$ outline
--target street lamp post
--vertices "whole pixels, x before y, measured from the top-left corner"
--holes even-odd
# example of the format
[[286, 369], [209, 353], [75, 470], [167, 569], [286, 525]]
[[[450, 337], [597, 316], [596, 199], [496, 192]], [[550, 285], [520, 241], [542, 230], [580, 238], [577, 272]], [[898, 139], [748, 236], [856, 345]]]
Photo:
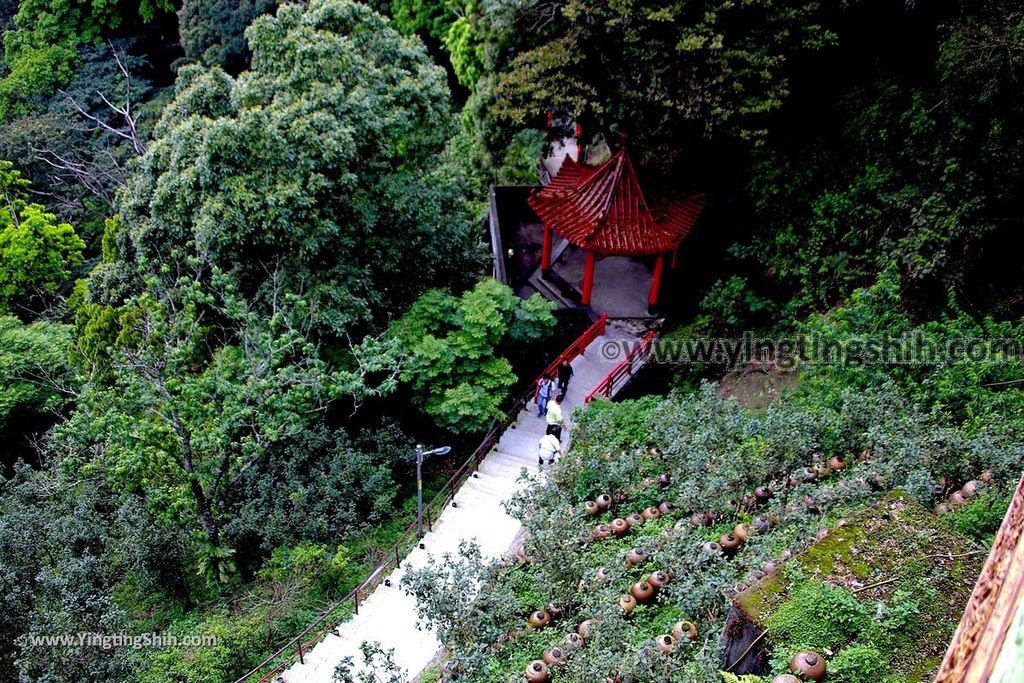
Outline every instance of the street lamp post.
[[423, 535], [422, 528], [422, 510], [423, 506], [422, 483], [422, 465], [424, 457], [432, 455], [443, 455], [448, 453], [452, 449], [448, 446], [443, 446], [425, 452], [422, 445], [416, 445], [416, 452], [417, 495], [417, 537], [421, 539]]

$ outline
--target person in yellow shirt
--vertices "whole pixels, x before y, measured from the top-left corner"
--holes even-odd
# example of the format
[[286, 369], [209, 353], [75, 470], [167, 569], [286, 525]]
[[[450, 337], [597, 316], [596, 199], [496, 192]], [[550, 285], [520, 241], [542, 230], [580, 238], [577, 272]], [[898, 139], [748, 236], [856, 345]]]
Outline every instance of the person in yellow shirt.
[[547, 427], [546, 434], [553, 435], [560, 440], [564, 421], [563, 414], [561, 408], [561, 397], [557, 396], [552, 398], [547, 407], [547, 413], [546, 417]]

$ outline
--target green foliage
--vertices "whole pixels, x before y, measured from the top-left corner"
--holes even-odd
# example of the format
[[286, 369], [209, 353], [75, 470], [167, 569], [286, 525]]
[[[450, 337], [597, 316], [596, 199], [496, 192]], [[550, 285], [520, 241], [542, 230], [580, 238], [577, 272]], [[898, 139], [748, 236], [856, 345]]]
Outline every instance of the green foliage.
[[392, 326], [391, 333], [398, 339], [409, 358], [401, 378], [413, 388], [415, 401], [444, 428], [463, 433], [483, 431], [501, 414], [500, 406], [515, 378], [510, 361], [498, 355], [503, 345], [521, 345], [540, 340], [554, 329], [553, 305], [537, 295], [521, 302], [509, 288], [488, 278], [458, 299], [438, 292], [427, 293], [416, 302], [410, 311]]
[[849, 590], [812, 580], [803, 580], [798, 583], [791, 592], [788, 599], [772, 613], [768, 620], [767, 627], [777, 647], [776, 652], [788, 660], [794, 651], [802, 649], [825, 649], [836, 650], [848, 643], [869, 625], [870, 618], [864, 605], [857, 601]]
[[[928, 410], [934, 410], [953, 423], [967, 422], [968, 429], [999, 428], [1009, 420], [1015, 423], [1024, 415], [1024, 393], [1012, 387], [1005, 391], [996, 391], [981, 385], [1019, 378], [1023, 361], [1013, 347], [1024, 331], [1021, 322], [999, 322], [987, 318], [980, 321], [955, 308], [938, 319], [914, 325], [903, 310], [899, 278], [893, 269], [886, 269], [872, 286], [853, 291], [847, 304], [828, 313], [809, 317], [797, 329], [824, 349], [831, 345], [851, 350], [847, 357], [835, 360], [817, 359], [802, 370], [801, 391], [809, 404], [835, 401], [848, 387], [869, 388], [892, 382], [913, 402]], [[955, 342], [969, 339], [989, 342], [985, 353], [971, 357]], [[883, 344], [888, 347], [889, 360], [883, 355]]]
[[57, 222], [55, 215], [47, 213], [42, 205], [27, 202], [25, 192], [28, 184], [10, 162], [0, 161], [0, 263], [4, 264], [0, 272], [0, 313], [8, 312], [18, 307], [27, 307], [32, 298], [54, 294], [70, 275], [73, 267], [81, 263], [85, 245], [69, 224]]
[[751, 290], [747, 277], [733, 275], [727, 279], [717, 280], [700, 302], [701, 314], [695, 324], [702, 328], [725, 332], [735, 332], [754, 327], [757, 323], [776, 313], [776, 306], [771, 300], [760, 296]]
[[627, 123], [639, 146], [665, 144], [676, 147], [689, 137], [721, 133], [745, 138], [764, 135], [763, 115], [779, 108], [790, 87], [783, 67], [792, 56], [830, 44], [835, 36], [821, 27], [818, 3], [791, 4], [766, 1], [748, 3], [716, 2], [635, 2], [628, 5], [572, 0], [566, 3], [533, 3], [502, 29], [516, 35], [505, 40], [517, 43], [511, 59], [496, 66], [500, 79], [495, 113], [515, 125], [552, 107], [568, 112], [591, 129], [610, 130]]
[[720, 671], [723, 683], [764, 683], [764, 679], [755, 675], [751, 674], [740, 676], [738, 676], [729, 672]]
[[266, 455], [238, 477], [237, 485], [231, 496], [233, 514], [224, 531], [236, 544], [251, 547], [257, 544], [265, 553], [301, 539], [320, 544], [354, 539], [393, 516], [397, 491], [392, 472], [397, 463], [413, 457], [412, 443], [395, 428], [376, 430], [374, 440], [368, 434], [353, 442], [344, 432], [315, 427], [269, 448]]
[[277, 0], [183, 0], [178, 15], [182, 46], [188, 59], [199, 61], [209, 66], [218, 65], [230, 73], [238, 73], [248, 66], [251, 55], [244, 36], [245, 30], [257, 16], [274, 12], [278, 4]]
[[868, 645], [853, 645], [840, 651], [828, 663], [828, 679], [837, 683], [859, 683], [863, 681], [885, 681], [888, 668], [886, 658], [876, 649]]
[[71, 79], [78, 60], [77, 50], [80, 45], [97, 43], [120, 25], [124, 16], [135, 12], [145, 21], [152, 21], [158, 12], [174, 10], [174, 0], [21, 0], [13, 20], [14, 28], [3, 33], [4, 59], [9, 70], [0, 80], [0, 121], [27, 114], [36, 107], [39, 98], [49, 96], [56, 88], [66, 85]]
[[[877, 41], [859, 42], [878, 22], [905, 21], [908, 42], [921, 45], [920, 50], [940, 55], [911, 67], [906, 60], [882, 60], [868, 76], [836, 89], [833, 98], [814, 96], [814, 110], [796, 136], [786, 132], [772, 139], [756, 155], [749, 191], [761, 223], [751, 251], [776, 281], [793, 291], [792, 306], [801, 311], [829, 308], [889, 264], [895, 264], [907, 289], [918, 292], [923, 306], [935, 307], [928, 297], [940, 288], [954, 288], [960, 296], [988, 300], [999, 294], [971, 282], [972, 265], [985, 238], [1020, 215], [1019, 193], [1006, 183], [1020, 171], [1023, 99], [1011, 75], [1022, 59], [1021, 11], [1016, 2], [954, 3], [935, 16], [923, 16], [908, 8], [890, 7], [887, 19], [872, 13], [867, 21], [853, 3], [847, 43], [865, 45], [846, 58], [853, 65], [876, 59]], [[998, 279], [991, 273], [980, 274], [983, 281]]]
[[315, 0], [307, 5], [290, 4], [255, 21], [247, 33], [253, 52], [252, 68], [234, 80], [218, 68], [182, 67], [175, 100], [168, 105], [151, 144], [124, 191], [119, 209], [128, 244], [144, 270], [168, 286], [190, 257], [206, 261], [229, 273], [247, 299], [267, 302], [274, 286], [304, 292], [324, 336], [342, 339], [409, 305], [425, 284], [464, 283], [475, 260], [474, 232], [468, 219], [461, 177], [439, 157], [450, 125], [448, 95], [443, 72], [431, 64], [420, 41], [401, 37], [373, 10], [346, 0]]
[[363, 641], [360, 645], [360, 652], [363, 663], [363, 670], [354, 676], [351, 670], [352, 664], [352, 657], [346, 657], [336, 666], [331, 680], [335, 683], [408, 683], [409, 679], [407, 673], [395, 662], [394, 649], [384, 650], [378, 641], [370, 642]]
[[424, 33], [438, 40], [443, 40], [454, 17], [449, 7], [453, 4], [450, 0], [391, 0], [391, 13], [396, 27], [405, 34], [418, 33]]
[[71, 338], [72, 327], [65, 325], [40, 321], [25, 325], [16, 318], [8, 316], [0, 316], [0, 431], [6, 433], [12, 425], [7, 422], [14, 415], [26, 415], [58, 412], [66, 402], [66, 397], [58, 388], [72, 386], [66, 366], [66, 350]]
[[1001, 524], [1013, 495], [1005, 492], [993, 491], [986, 491], [966, 505], [950, 513], [946, 519], [954, 531], [963, 535], [990, 544]]

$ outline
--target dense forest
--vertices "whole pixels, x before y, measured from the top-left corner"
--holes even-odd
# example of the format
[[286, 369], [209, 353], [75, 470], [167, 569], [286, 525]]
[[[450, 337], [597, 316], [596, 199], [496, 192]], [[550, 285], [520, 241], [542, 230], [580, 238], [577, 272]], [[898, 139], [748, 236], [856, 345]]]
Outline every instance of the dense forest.
[[[483, 227], [491, 184], [534, 184], [549, 141], [572, 130], [545, 130], [549, 119], [579, 124], [589, 145], [628, 143], [646, 183], [707, 193], [709, 207], [684, 247], [665, 313], [664, 337], [808, 334], [846, 342], [880, 337], [1022, 339], [1024, 290], [1018, 259], [1024, 212], [1024, 9], [1011, 0], [784, 2], [776, 0], [310, 0], [0, 0], [0, 595], [0, 680], [227, 683], [245, 673], [361, 580], [415, 515], [415, 444], [451, 443], [454, 455], [428, 463], [426, 487], [436, 487], [558, 350], [551, 340], [576, 332], [540, 295], [524, 299], [493, 279]], [[719, 681], [722, 590], [818, 529], [898, 494], [932, 509], [961, 484], [986, 472], [985, 494], [948, 516], [948, 528], [982, 546], [992, 540], [1024, 461], [1024, 368], [1019, 354], [902, 364], [805, 364], [772, 406], [742, 407], [715, 392], [723, 366], [654, 364], [637, 384], [644, 397], [580, 410], [573, 449], [546, 483], [512, 503], [531, 535], [528, 566], [484, 566], [468, 556], [417, 575], [411, 583], [452, 656], [445, 680], [514, 681], [554, 636], [516, 631], [530, 612], [552, 602], [600, 624], [587, 656], [571, 659], [556, 680]], [[931, 588], [912, 586], [877, 611], [790, 573], [797, 610], [846, 614], [810, 636], [788, 623], [772, 629], [780, 653], [828, 641], [841, 658], [829, 681], [926, 680], [938, 662], [915, 668], [913, 633], [929, 623], [940, 657], [960, 615], [928, 612]], [[686, 567], [683, 587], [631, 622], [610, 608], [621, 589], [578, 590], [579, 582], [628, 546], [583, 546], [584, 501], [609, 491], [624, 492], [629, 507], [705, 505], [731, 518], [658, 545], [665, 561]], [[811, 462], [864, 452], [877, 456], [838, 483], [806, 482], [788, 497], [817, 504], [785, 518], [776, 537], [748, 544], [733, 562], [714, 562], [692, 548], [754, 515], [732, 502], [739, 493]], [[216, 647], [110, 648], [87, 642], [51, 649], [32, 639], [56, 633], [209, 634]], [[673, 672], [635, 649], [679, 617], [707, 613], [705, 648], [676, 649]], [[460, 585], [471, 575], [484, 583], [479, 602], [459, 600]], [[643, 486], [669, 468], [672, 487], [648, 496]]]

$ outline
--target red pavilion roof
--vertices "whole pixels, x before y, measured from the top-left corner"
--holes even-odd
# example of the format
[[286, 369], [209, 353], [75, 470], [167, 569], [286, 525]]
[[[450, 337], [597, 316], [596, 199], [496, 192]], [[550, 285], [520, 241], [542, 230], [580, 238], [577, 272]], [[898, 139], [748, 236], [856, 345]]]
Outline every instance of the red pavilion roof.
[[704, 194], [693, 195], [674, 200], [663, 200], [653, 207], [645, 199], [626, 149], [622, 147], [606, 162], [596, 167], [582, 165], [567, 156], [558, 172], [548, 185], [534, 192], [527, 201], [545, 224], [579, 247], [605, 255], [644, 255], [673, 251], [688, 235], [704, 207]]

